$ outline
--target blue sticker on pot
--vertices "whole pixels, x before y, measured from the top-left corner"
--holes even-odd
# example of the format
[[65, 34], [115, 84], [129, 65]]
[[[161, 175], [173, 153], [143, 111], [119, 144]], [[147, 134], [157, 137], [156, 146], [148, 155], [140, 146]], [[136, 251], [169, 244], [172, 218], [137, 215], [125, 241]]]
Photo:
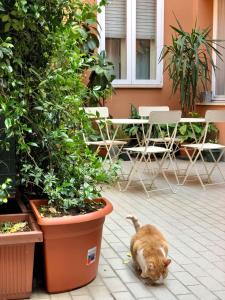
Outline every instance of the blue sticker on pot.
[[93, 263], [95, 261], [96, 257], [96, 252], [97, 248], [96, 247], [92, 247], [94, 248], [89, 249], [87, 253], [87, 265], [89, 265]]

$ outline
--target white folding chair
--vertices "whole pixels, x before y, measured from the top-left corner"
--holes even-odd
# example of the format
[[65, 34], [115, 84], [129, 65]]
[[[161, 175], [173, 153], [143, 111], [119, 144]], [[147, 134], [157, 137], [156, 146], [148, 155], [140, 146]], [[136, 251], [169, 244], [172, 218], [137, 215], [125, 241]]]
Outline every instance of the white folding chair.
[[[105, 158], [105, 161], [108, 157], [112, 162], [114, 156], [117, 159], [124, 145], [128, 144], [127, 143], [126, 141], [118, 140], [111, 139], [111, 137], [108, 126], [104, 126], [106, 131], [104, 134], [100, 124], [98, 124], [98, 126], [101, 136], [101, 140], [93, 141], [88, 140], [88, 139], [84, 134], [84, 139], [86, 144], [89, 146], [95, 146], [97, 147], [96, 152], [97, 154], [101, 148], [105, 148], [107, 151]], [[84, 110], [88, 115], [90, 119], [101, 119], [106, 120], [109, 116], [109, 112], [107, 107], [83, 107]], [[113, 146], [117, 147], [118, 151], [115, 151], [114, 147]], [[112, 156], [113, 153], [113, 158]]]
[[[164, 144], [167, 148], [168, 144], [170, 144], [171, 140], [171, 131], [169, 127], [169, 124], [161, 124], [165, 127], [163, 130], [161, 126], [157, 126], [158, 128], [158, 136], [156, 137], [151, 137], [150, 142], [152, 142], [154, 146], [155, 145], [157, 144], [162, 145]], [[139, 114], [142, 118], [149, 118], [150, 113], [154, 111], [168, 111], [170, 110], [168, 106], [141, 106], [137, 109]], [[175, 136], [174, 143], [174, 148], [172, 152], [170, 153], [169, 158], [169, 165], [166, 166], [166, 169], [168, 169], [171, 163], [173, 167], [173, 164], [170, 160], [174, 159], [176, 166], [173, 170], [175, 176], [178, 184], [179, 180], [177, 174], [178, 167], [176, 161], [175, 153], [179, 150], [180, 139], [176, 137]], [[145, 132], [143, 127], [143, 133]]]
[[[181, 117], [181, 111], [154, 111], [150, 112], [149, 119], [149, 127], [146, 134], [144, 143], [146, 145], [130, 148], [125, 148], [129, 157], [132, 162], [132, 167], [130, 172], [128, 176], [128, 181], [124, 190], [127, 190], [133, 180], [135, 174], [137, 174], [140, 181], [148, 197], [150, 192], [157, 190], [163, 190], [165, 189], [152, 189], [153, 185], [157, 177], [162, 174], [167, 184], [171, 191], [175, 192], [167, 177], [163, 168], [164, 162], [169, 156], [173, 150], [173, 146], [177, 131], [177, 127]], [[163, 146], [150, 145], [151, 140], [151, 136], [153, 132], [154, 125], [159, 126], [163, 124], [174, 124], [173, 132], [171, 133], [171, 137], [167, 144], [167, 146], [163, 145]], [[149, 184], [150, 186], [150, 190], [148, 190], [143, 178], [141, 174], [141, 166], [142, 162], [146, 162], [146, 155], [148, 158], [148, 163], [151, 163], [151, 157], [153, 156], [156, 162], [158, 167], [157, 172], [155, 172]], [[131, 154], [137, 154], [133, 163]], [[158, 159], [157, 154], [161, 154], [162, 156], [161, 160]]]
[[169, 111], [169, 107], [167, 106], [139, 106], [138, 111], [139, 115], [143, 118], [149, 118], [149, 114], [154, 111]]
[[[203, 132], [200, 138], [198, 143], [194, 144], [189, 144], [183, 145], [187, 155], [189, 159], [189, 164], [186, 171], [186, 174], [181, 185], [184, 185], [188, 179], [192, 170], [194, 169], [197, 177], [203, 189], [208, 185], [212, 185], [225, 183], [225, 177], [219, 165], [219, 163], [224, 153], [225, 149], [225, 145], [214, 143], [207, 143], [206, 141], [208, 129], [210, 123], [216, 123], [225, 122], [225, 110], [208, 110], [205, 115], [206, 124]], [[204, 183], [198, 167], [196, 165], [196, 161], [200, 158], [203, 164], [204, 168], [206, 172], [207, 179], [207, 183]], [[208, 169], [204, 159], [203, 151], [209, 151], [210, 154], [213, 160], [212, 168]], [[216, 168], [219, 172], [223, 181], [217, 182], [212, 183], [212, 175]], [[213, 156], [212, 150], [216, 150], [214, 149], [220, 150], [220, 154], [217, 159]], [[194, 151], [191, 156], [188, 149], [193, 149]]]

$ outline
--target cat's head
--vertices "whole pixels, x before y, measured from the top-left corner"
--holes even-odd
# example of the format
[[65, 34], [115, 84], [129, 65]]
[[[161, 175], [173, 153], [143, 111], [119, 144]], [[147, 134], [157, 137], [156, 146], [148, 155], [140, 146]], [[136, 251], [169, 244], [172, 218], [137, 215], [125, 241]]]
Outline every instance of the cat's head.
[[141, 277], [144, 278], [149, 278], [152, 282], [156, 282], [158, 281], [166, 278], [168, 274], [168, 267], [172, 260], [165, 257], [156, 257], [152, 256], [150, 257], [145, 257], [145, 259], [146, 265], [144, 270], [142, 270]]

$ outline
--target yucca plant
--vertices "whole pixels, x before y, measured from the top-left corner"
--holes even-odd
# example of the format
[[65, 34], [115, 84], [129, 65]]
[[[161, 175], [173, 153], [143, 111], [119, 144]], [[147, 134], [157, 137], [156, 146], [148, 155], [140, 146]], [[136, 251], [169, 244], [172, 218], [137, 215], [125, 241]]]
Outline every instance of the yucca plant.
[[172, 94], [176, 94], [179, 90], [180, 94], [180, 101], [183, 114], [185, 115], [189, 112], [194, 112], [196, 100], [198, 97], [198, 90], [204, 91], [207, 90], [207, 85], [210, 80], [211, 67], [215, 72], [216, 66], [212, 57], [212, 51], [214, 51], [219, 58], [222, 59], [221, 53], [215, 48], [216, 42], [209, 38], [210, 28], [202, 29], [198, 28], [195, 22], [195, 26], [190, 33], [185, 31], [178, 20], [177, 21], [178, 27], [170, 26], [175, 32], [172, 36], [172, 45], [164, 45], [160, 58], [160, 61], [165, 59], [165, 71], [168, 71], [169, 77], [172, 81]]

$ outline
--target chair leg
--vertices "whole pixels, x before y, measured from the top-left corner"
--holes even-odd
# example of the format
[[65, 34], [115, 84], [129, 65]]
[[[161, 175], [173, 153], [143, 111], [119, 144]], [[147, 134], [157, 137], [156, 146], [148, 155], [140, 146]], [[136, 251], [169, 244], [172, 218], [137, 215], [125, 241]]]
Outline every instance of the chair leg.
[[137, 170], [138, 165], [142, 162], [143, 158], [143, 154], [140, 159], [139, 161], [136, 156], [136, 161], [134, 162], [131, 170], [128, 176], [128, 181], [124, 189], [124, 191], [126, 191], [131, 183], [132, 181], [133, 176], [134, 174]]
[[208, 184], [211, 180], [211, 178], [209, 174], [208, 169], [205, 163], [205, 161], [201, 151], [200, 152], [200, 156], [203, 163], [204, 168], [206, 172], [208, 179]]
[[151, 181], [150, 186], [152, 186], [157, 178], [160, 174], [161, 172], [163, 176], [169, 187], [171, 191], [175, 193], [175, 191], [169, 181], [166, 175], [164, 169], [163, 171], [163, 166], [167, 157], [169, 156], [169, 154], [167, 151], [163, 156], [161, 160], [161, 162], [159, 162], [155, 154], [154, 156], [158, 165], [158, 170], [157, 172], [153, 177]]
[[201, 185], [204, 190], [205, 190], [205, 186], [198, 171], [198, 167], [197, 169], [196, 165], [194, 165], [195, 170], [197, 177], [198, 178]]
[[199, 154], [199, 151], [193, 160], [193, 156], [194, 156], [196, 151], [195, 150], [193, 154], [192, 155], [192, 157], [189, 153], [186, 147], [185, 150], [185, 151], [189, 159], [189, 163], [186, 169], [186, 174], [181, 184], [179, 185], [184, 185], [188, 177], [189, 177], [190, 173], [194, 166], [198, 158]]
[[214, 161], [214, 165], [213, 166], [209, 172], [209, 176], [211, 176], [215, 169], [216, 167], [219, 171], [221, 176], [222, 176], [225, 182], [225, 177], [223, 173], [218, 164], [220, 161], [224, 153], [225, 149], [223, 149], [220, 154], [217, 160], [215, 158], [210, 149], [210, 153]]
[[[179, 179], [177, 173], [177, 169], [174, 165], [173, 159], [171, 154], [170, 156], [169, 154], [169, 162], [170, 160], [169, 166], [171, 163], [173, 171], [177, 182], [178, 185], [179, 183]], [[174, 159], [175, 161], [177, 160], [175, 159]]]

